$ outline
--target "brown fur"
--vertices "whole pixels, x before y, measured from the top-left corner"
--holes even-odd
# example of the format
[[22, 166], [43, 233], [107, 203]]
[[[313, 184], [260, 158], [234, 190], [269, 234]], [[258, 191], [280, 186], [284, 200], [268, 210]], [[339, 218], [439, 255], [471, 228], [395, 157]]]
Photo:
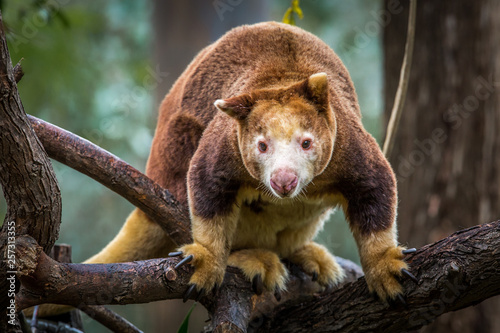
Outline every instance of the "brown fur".
[[[344, 275], [332, 255], [323, 247], [312, 241], [333, 209], [338, 205], [343, 207], [358, 245], [368, 285], [384, 299], [396, 296], [402, 290], [395, 277], [406, 266], [396, 242], [395, 221], [397, 203], [395, 178], [391, 169], [375, 141], [363, 128], [355, 91], [347, 71], [333, 51], [316, 37], [298, 28], [278, 23], [264, 23], [236, 28], [200, 52], [173, 86], [161, 105], [158, 122], [146, 173], [190, 208], [194, 243], [180, 247], [185, 255], [194, 254], [195, 272], [190, 281], [200, 289], [209, 289], [222, 282], [227, 263], [238, 266], [250, 280], [260, 273], [267, 289], [285, 289], [287, 273], [279, 258], [287, 258], [299, 264], [310, 274], [318, 274], [318, 282], [325, 286], [337, 283]], [[278, 199], [262, 186], [263, 164], [255, 158], [253, 136], [259, 133], [283, 139], [292, 138], [296, 131], [306, 129], [318, 139], [312, 144], [317, 158], [309, 171], [315, 177], [297, 197]], [[127, 222], [122, 231], [112, 243], [91, 261], [123, 261], [162, 255], [172, 248], [161, 230], [137, 211]]]

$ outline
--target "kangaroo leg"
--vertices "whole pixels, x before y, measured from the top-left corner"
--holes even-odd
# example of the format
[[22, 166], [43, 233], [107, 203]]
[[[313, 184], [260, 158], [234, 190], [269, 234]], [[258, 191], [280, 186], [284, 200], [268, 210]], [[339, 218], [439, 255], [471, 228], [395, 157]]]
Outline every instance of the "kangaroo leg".
[[84, 263], [114, 263], [148, 259], [162, 257], [167, 257], [169, 252], [175, 249], [176, 245], [166, 234], [161, 227], [151, 220], [140, 209], [135, 209], [128, 217], [123, 227], [111, 242], [98, 253], [85, 261]]

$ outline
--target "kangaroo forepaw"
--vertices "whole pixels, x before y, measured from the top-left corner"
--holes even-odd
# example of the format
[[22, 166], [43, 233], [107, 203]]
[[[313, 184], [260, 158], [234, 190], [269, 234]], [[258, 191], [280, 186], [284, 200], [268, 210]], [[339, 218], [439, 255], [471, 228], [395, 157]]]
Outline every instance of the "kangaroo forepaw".
[[192, 265], [195, 269], [195, 270], [189, 281], [189, 285], [183, 296], [183, 301], [185, 302], [189, 299], [199, 300], [206, 292], [221, 284], [224, 276], [225, 267], [224, 263], [220, 262], [207, 248], [199, 244], [194, 243], [189, 245], [186, 245], [179, 251], [169, 253], [169, 257], [179, 257], [177, 256], [186, 255], [183, 259], [176, 264], [174, 268], [178, 269], [188, 264]]
[[394, 247], [386, 250], [368, 260], [365, 272], [365, 278], [369, 287], [370, 291], [375, 292], [381, 300], [385, 301], [392, 305], [400, 304], [406, 306], [406, 302], [403, 296], [402, 279], [407, 278], [418, 284], [418, 278], [408, 270], [408, 266], [404, 260], [404, 255], [412, 254], [416, 252], [415, 248], [405, 249], [401, 247]]

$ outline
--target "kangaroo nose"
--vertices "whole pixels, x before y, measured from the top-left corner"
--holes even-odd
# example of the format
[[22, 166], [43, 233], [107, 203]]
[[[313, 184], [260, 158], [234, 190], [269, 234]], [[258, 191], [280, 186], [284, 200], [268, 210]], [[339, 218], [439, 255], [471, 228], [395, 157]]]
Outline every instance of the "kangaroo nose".
[[283, 196], [285, 196], [292, 192], [296, 188], [298, 181], [298, 179], [295, 173], [289, 170], [285, 169], [286, 170], [277, 170], [271, 177], [270, 183], [273, 189], [277, 192]]

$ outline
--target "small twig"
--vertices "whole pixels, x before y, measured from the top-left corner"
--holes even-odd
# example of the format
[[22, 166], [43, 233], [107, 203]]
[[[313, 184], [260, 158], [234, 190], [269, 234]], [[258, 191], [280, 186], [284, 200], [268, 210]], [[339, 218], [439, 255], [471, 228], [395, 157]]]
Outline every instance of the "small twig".
[[142, 331], [129, 322], [124, 318], [120, 316], [114, 312], [103, 306], [80, 306], [79, 309], [84, 312], [88, 315], [93, 319], [97, 321], [109, 329], [114, 332], [127, 333], [142, 333]]
[[405, 46], [405, 52], [402, 66], [400, 74], [400, 78], [393, 107], [387, 129], [386, 136], [383, 147], [383, 152], [386, 157], [389, 157], [393, 149], [395, 137], [399, 124], [407, 93], [413, 55], [414, 44], [417, 0], [410, 0], [410, 6], [408, 24], [406, 45]]

